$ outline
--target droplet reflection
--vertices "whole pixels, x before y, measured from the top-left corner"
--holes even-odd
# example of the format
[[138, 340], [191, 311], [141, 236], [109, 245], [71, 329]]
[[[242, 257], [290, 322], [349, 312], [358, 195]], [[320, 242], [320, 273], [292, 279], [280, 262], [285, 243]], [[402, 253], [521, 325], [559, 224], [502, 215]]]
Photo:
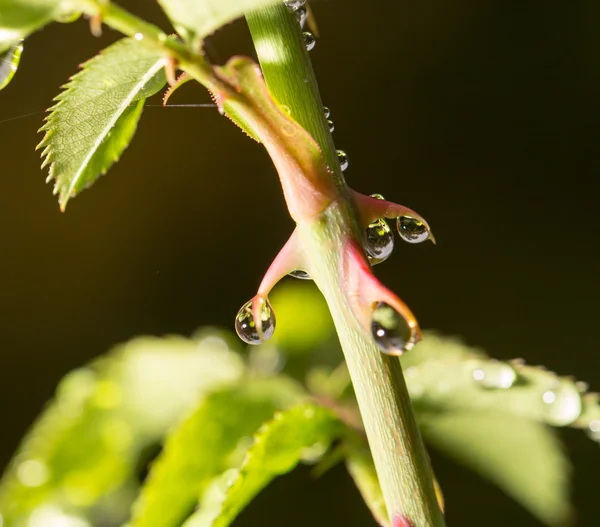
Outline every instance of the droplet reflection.
[[[261, 302], [259, 315], [260, 321], [255, 321], [253, 313], [253, 300], [249, 301], [241, 308], [236, 317], [235, 328], [238, 335], [242, 340], [248, 344], [255, 345], [259, 344], [271, 338], [275, 329], [276, 320], [271, 305], [268, 300], [259, 298], [255, 301]], [[257, 322], [261, 324], [257, 328]]]
[[376, 306], [373, 312], [371, 326], [372, 335], [377, 345], [383, 353], [391, 355], [402, 355], [404, 351], [411, 349], [415, 345], [412, 341], [412, 331], [407, 322], [393, 307], [384, 302], [379, 302]]

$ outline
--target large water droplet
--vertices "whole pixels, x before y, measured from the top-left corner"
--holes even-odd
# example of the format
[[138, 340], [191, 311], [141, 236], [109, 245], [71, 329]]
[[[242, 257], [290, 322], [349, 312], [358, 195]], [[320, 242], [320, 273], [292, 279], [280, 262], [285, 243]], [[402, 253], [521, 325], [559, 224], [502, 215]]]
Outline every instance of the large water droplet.
[[291, 276], [298, 279], [307, 280], [311, 280], [311, 278], [307, 272], [299, 269], [297, 269], [289, 273], [289, 276]]
[[547, 421], [551, 424], [558, 426], [564, 426], [570, 424], [580, 416], [582, 405], [580, 394], [574, 386], [566, 382], [556, 382], [558, 383], [542, 393], [542, 399], [544, 406], [543, 411]]
[[[261, 303], [259, 316], [261, 320], [255, 321], [252, 308], [253, 300], [249, 301], [241, 308], [236, 317], [235, 328], [238, 335], [243, 341], [249, 344], [256, 345], [268, 340], [274, 333], [276, 321], [271, 305], [268, 300], [259, 298], [255, 300]], [[260, 327], [257, 327], [257, 323], [260, 323]]]
[[336, 151], [341, 170], [344, 171], [348, 168], [349, 164], [348, 156], [347, 155], [343, 150], [338, 150]]
[[508, 364], [493, 360], [482, 362], [473, 372], [473, 378], [482, 386], [489, 389], [507, 389], [511, 387], [517, 379], [517, 375], [514, 369]]
[[328, 119], [330, 118], [331, 114], [331, 112], [329, 108], [325, 106], [323, 106], [323, 110], [325, 118]]
[[414, 346], [412, 339], [412, 332], [406, 320], [392, 307], [384, 302], [379, 302], [376, 306], [373, 312], [371, 326], [372, 335], [376, 343], [382, 352], [387, 354], [396, 356], [401, 354]]
[[311, 32], [305, 31], [307, 32], [303, 32], [303, 38], [305, 46], [308, 51], [310, 51], [314, 48], [316, 44], [316, 40], [314, 36]]
[[426, 240], [430, 237], [429, 231], [423, 222], [415, 218], [407, 216], [401, 216], [397, 218], [397, 229], [400, 236], [403, 240], [409, 243], [420, 243]]
[[333, 121], [329, 119], [328, 118], [327, 122], [329, 129], [330, 132], [333, 132], [335, 130], [335, 126]]
[[371, 264], [374, 265], [384, 262], [391, 254], [394, 247], [394, 236], [392, 230], [384, 219], [378, 219], [367, 227], [365, 234], [366, 239], [365, 244], [365, 251]]
[[294, 14], [298, 23], [302, 29], [304, 28], [308, 15], [308, 14], [307, 10], [305, 6], [304, 6], [297, 8], [294, 12]]

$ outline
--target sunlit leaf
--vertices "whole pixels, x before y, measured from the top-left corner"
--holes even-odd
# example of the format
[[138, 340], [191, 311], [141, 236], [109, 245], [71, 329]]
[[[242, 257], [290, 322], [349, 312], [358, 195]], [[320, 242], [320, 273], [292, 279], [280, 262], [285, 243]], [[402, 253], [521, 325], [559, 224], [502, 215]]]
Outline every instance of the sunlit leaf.
[[161, 440], [165, 432], [206, 393], [238, 380], [243, 373], [243, 364], [238, 355], [229, 351], [222, 339], [206, 335], [203, 339], [191, 340], [173, 337], [163, 339], [141, 338], [116, 348], [111, 354], [67, 375], [59, 386], [56, 396], [29, 432], [0, 483], [0, 510], [4, 518], [4, 525], [12, 527], [37, 527], [36, 518], [43, 524], [52, 525], [48, 518], [66, 515], [95, 517], [101, 525], [122, 521], [127, 513], [137, 484], [135, 475], [147, 449]]
[[23, 49], [22, 43], [14, 45], [3, 53], [0, 53], [0, 90], [4, 89], [11, 81], [15, 74], [19, 65], [20, 60]]
[[259, 429], [240, 469], [226, 472], [201, 502], [199, 509], [183, 526], [188, 527], [227, 527], [253, 498], [273, 479], [292, 470], [302, 459], [308, 450], [316, 450], [320, 453], [324, 452], [335, 438], [343, 431], [339, 422], [331, 411], [322, 407], [309, 404], [293, 408], [275, 415], [274, 419], [266, 423]]
[[142, 109], [144, 99], [159, 91], [166, 83], [163, 68], [165, 59], [161, 52], [133, 39], [123, 39], [107, 48], [100, 54], [83, 65], [83, 69], [70, 80], [65, 89], [56, 99], [58, 103], [52, 108], [43, 129], [47, 133], [38, 147], [43, 147], [44, 165], [50, 165], [48, 180], [55, 180], [55, 193], [59, 193], [59, 201], [63, 209], [70, 198], [96, 181], [120, 156], [132, 138]]
[[242, 16], [249, 11], [272, 4], [278, 4], [282, 0], [158, 0], [177, 31], [187, 40], [191, 41], [197, 46], [201, 40], [223, 26]]
[[152, 467], [149, 477], [133, 510], [133, 518], [131, 524], [135, 527], [178, 527], [191, 513], [201, 494], [213, 479], [229, 469], [240, 465], [247, 449], [252, 443], [252, 436], [264, 421], [271, 419], [276, 411], [301, 402], [305, 396], [299, 385], [285, 378], [272, 378], [243, 382], [208, 396], [195, 412], [168, 437], [163, 451]]
[[420, 424], [426, 440], [440, 450], [492, 481], [547, 525], [563, 525], [571, 515], [569, 500], [569, 485], [570, 466], [553, 431], [542, 424], [493, 411], [482, 413], [456, 413], [423, 417]]
[[519, 362], [509, 363], [490, 359], [477, 350], [461, 344], [453, 339], [446, 339], [428, 334], [416, 348], [401, 359], [411, 397], [415, 405], [430, 410], [450, 412], [461, 411], [501, 410], [514, 415], [558, 426], [570, 425], [580, 416], [582, 409], [581, 389], [572, 378], [559, 376], [540, 367], [528, 366]]

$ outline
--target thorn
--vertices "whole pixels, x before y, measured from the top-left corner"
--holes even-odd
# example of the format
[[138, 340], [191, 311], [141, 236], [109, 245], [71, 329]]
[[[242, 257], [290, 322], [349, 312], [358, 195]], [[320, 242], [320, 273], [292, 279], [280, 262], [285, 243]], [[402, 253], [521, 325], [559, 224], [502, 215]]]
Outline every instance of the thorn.
[[170, 86], [174, 86], [177, 82], [177, 78], [176, 74], [177, 64], [176, 60], [172, 57], [167, 57], [164, 68], [167, 81]]
[[102, 37], [102, 21], [103, 23], [102, 15], [99, 13], [90, 17], [90, 31], [94, 37]]

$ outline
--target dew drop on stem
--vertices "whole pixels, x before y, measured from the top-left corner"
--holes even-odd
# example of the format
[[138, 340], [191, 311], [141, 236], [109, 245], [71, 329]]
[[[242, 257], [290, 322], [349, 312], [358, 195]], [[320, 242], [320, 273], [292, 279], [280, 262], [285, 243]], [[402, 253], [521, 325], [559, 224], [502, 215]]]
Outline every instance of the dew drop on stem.
[[316, 40], [314, 36], [311, 32], [307, 31], [303, 32], [303, 38], [306, 49], [309, 51], [313, 50], [316, 44]]
[[331, 116], [331, 112], [329, 108], [325, 106], [323, 108], [324, 115], [326, 119], [329, 119]]
[[305, 6], [306, 2], [306, 0], [284, 0], [283, 2], [285, 6], [294, 11], [301, 8]]
[[241, 308], [236, 317], [235, 328], [238, 335], [242, 340], [248, 344], [255, 345], [259, 344], [271, 338], [274, 332], [276, 323], [275, 315], [269, 301], [265, 299], [257, 299], [256, 301], [260, 302], [260, 320], [256, 321], [253, 314], [253, 300], [249, 301]]
[[327, 122], [329, 129], [330, 132], [333, 132], [335, 128], [334, 122], [332, 120], [328, 119]]
[[311, 280], [311, 278], [307, 272], [299, 269], [297, 269], [289, 273], [289, 276], [291, 276], [298, 279], [307, 280]]
[[294, 14], [298, 23], [299, 24], [301, 29], [303, 29], [306, 23], [308, 15], [307, 10], [305, 6], [302, 6], [295, 10]]
[[401, 355], [413, 347], [412, 336], [412, 331], [407, 322], [393, 307], [384, 302], [379, 302], [375, 307], [372, 316], [371, 329], [373, 337], [377, 345], [383, 353], [396, 356]]
[[341, 170], [344, 171], [348, 168], [349, 164], [348, 156], [345, 152], [341, 150], [336, 151]]
[[507, 389], [511, 387], [517, 379], [517, 375], [514, 369], [508, 364], [493, 360], [483, 362], [475, 369], [473, 371], [472, 375], [474, 380], [483, 387], [489, 389]]
[[401, 216], [397, 218], [397, 229], [400, 236], [406, 242], [415, 244], [423, 242], [430, 238], [430, 234], [427, 228], [423, 222], [415, 218], [408, 216]]
[[[394, 247], [394, 236], [392, 230], [384, 219], [380, 218], [370, 224], [365, 231], [365, 252], [371, 264], [374, 265], [384, 262], [391, 254]], [[371, 197], [377, 199], [382, 200], [385, 198], [380, 194], [372, 194]]]

